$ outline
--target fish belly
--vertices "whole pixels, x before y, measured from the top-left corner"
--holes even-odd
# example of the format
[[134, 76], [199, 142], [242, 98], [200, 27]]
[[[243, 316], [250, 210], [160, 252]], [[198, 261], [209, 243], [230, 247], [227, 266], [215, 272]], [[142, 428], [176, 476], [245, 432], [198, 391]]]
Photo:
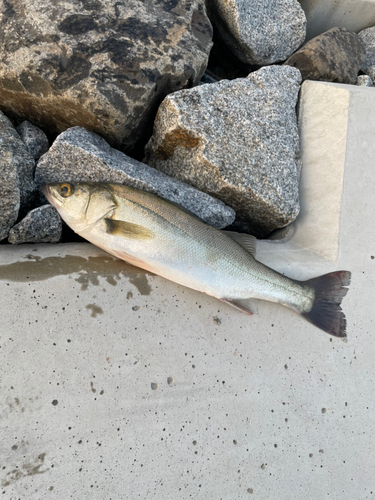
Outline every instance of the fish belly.
[[[149, 241], [141, 241], [125, 239], [120, 237], [108, 235], [99, 227], [80, 233], [83, 237], [113, 255], [141, 268], [154, 273], [179, 284], [221, 299], [231, 300], [256, 298], [281, 303], [299, 311], [308, 308], [311, 300], [306, 299], [306, 293], [300, 285], [255, 260], [249, 252], [223, 234], [215, 230], [212, 234], [208, 232], [208, 238], [192, 238], [190, 235], [161, 224], [158, 228], [150, 226], [149, 229], [154, 231], [156, 237]], [[221, 238], [219, 248], [214, 238], [209, 238], [213, 234], [218, 238], [218, 232]]]

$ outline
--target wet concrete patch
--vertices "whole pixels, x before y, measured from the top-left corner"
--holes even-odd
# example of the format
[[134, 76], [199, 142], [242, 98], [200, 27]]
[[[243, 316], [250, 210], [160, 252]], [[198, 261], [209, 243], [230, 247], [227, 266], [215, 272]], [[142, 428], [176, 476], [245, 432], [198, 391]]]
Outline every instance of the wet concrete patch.
[[116, 286], [118, 280], [123, 276], [129, 278], [130, 283], [136, 287], [141, 295], [150, 295], [151, 289], [145, 271], [135, 267], [121, 260], [108, 256], [90, 257], [86, 258], [78, 256], [68, 255], [64, 257], [57, 256], [42, 258], [36, 255], [28, 254], [25, 261], [21, 261], [5, 265], [0, 265], [0, 280], [17, 282], [40, 281], [63, 275], [80, 274], [76, 281], [81, 284], [81, 290], [86, 290], [89, 285], [99, 286], [99, 277], [104, 278], [111, 286]]
[[149, 284], [147, 279], [146, 274], [139, 273], [136, 275], [134, 275], [130, 277], [129, 278], [130, 283], [134, 285], [138, 290], [141, 295], [148, 295], [150, 294], [152, 289], [151, 288]]
[[86, 309], [90, 310], [91, 312], [91, 316], [94, 318], [98, 316], [99, 314], [103, 314], [103, 310], [101, 307], [94, 304], [88, 304], [87, 306], [86, 304]]
[[38, 474], [44, 474], [48, 469], [41, 470], [41, 468], [44, 464], [46, 453], [41, 453], [35, 458], [34, 462], [30, 462], [24, 463], [20, 468], [15, 468], [6, 474], [6, 476], [1, 483], [2, 487], [6, 487], [22, 478], [26, 476], [30, 476]]

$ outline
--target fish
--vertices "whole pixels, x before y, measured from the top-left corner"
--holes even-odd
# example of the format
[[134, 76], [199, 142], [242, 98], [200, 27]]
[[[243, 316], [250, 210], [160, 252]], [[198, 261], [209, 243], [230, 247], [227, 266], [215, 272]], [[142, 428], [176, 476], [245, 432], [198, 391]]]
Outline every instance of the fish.
[[184, 208], [151, 193], [120, 184], [103, 183], [63, 182], [43, 185], [42, 189], [49, 202], [55, 207], [66, 224], [80, 236], [118, 258], [179, 284], [212, 296], [248, 314], [253, 314], [251, 299], [259, 299], [278, 303], [295, 311], [321, 330], [346, 341], [346, 319], [340, 305], [347, 292], [351, 277], [350, 271], [337, 271], [304, 281], [298, 281], [283, 275], [256, 260], [255, 255], [256, 239], [250, 235], [215, 229]]

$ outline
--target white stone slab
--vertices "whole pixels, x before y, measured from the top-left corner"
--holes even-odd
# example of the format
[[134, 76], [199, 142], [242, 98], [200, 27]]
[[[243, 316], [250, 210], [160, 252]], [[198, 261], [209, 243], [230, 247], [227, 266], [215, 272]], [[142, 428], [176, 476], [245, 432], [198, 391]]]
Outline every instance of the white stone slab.
[[361, 30], [375, 25], [375, 0], [298, 0], [305, 12], [307, 19], [307, 41], [316, 36], [334, 27], [341, 27], [357, 33]]
[[[336, 88], [343, 107], [338, 116], [348, 115], [338, 257], [336, 263], [291, 242], [260, 242], [258, 257], [281, 271], [300, 279], [339, 269], [350, 269], [353, 274], [350, 290], [343, 304], [348, 322], [348, 344], [329, 337], [286, 308], [268, 303], [258, 303], [258, 314], [249, 317], [216, 300], [128, 266], [88, 244], [0, 247], [0, 382], [0, 435], [1, 491], [4, 499], [58, 500], [151, 499], [295, 500], [328, 498], [346, 500], [371, 498], [374, 493], [375, 461], [372, 444], [375, 438], [374, 364], [375, 344], [373, 310], [375, 279], [375, 232], [374, 166], [375, 92], [372, 88], [315, 83], [329, 94]], [[325, 125], [327, 100], [316, 100], [311, 87], [312, 100], [315, 104], [317, 135]], [[329, 141], [321, 141], [321, 159], [330, 155]], [[349, 92], [349, 108], [342, 92]]]
[[283, 230], [279, 231], [274, 237], [282, 238], [284, 242], [288, 242], [288, 250], [292, 243], [299, 249], [308, 251], [307, 259], [311, 259], [311, 253], [333, 261], [337, 261], [338, 253], [344, 170], [346, 157], [346, 147], [348, 128], [348, 118], [350, 95], [353, 86], [331, 86], [319, 82], [307, 81], [302, 84], [299, 105], [299, 122], [300, 148], [303, 167], [301, 171], [300, 186], [300, 201], [301, 209], [296, 221]]
[[305, 81], [302, 85], [299, 103], [299, 127], [302, 167], [300, 183], [300, 197], [301, 211], [294, 223], [283, 229], [276, 232], [273, 236], [274, 240], [263, 240], [258, 243], [257, 255], [271, 267], [275, 267], [281, 251], [285, 262], [296, 263], [307, 262], [311, 268], [312, 263], [322, 269], [326, 266], [326, 260], [337, 262], [340, 250], [340, 230], [344, 230], [342, 223], [342, 212], [344, 171], [358, 171], [353, 165], [353, 159], [349, 153], [354, 147], [356, 156], [355, 164], [369, 152], [371, 158], [371, 149], [366, 148], [360, 149], [357, 141], [363, 138], [358, 136], [359, 126], [357, 122], [364, 120], [369, 129], [366, 133], [371, 135], [371, 127], [373, 123], [372, 113], [375, 108], [375, 88], [363, 87], [325, 82]]

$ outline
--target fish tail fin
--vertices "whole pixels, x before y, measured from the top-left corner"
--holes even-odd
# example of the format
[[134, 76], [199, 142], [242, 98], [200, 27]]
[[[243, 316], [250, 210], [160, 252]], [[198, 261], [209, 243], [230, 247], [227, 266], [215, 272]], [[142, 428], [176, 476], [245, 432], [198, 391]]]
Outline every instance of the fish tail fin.
[[315, 293], [314, 301], [311, 310], [302, 314], [308, 321], [324, 331], [334, 336], [339, 337], [346, 342], [346, 318], [340, 306], [341, 302], [348, 290], [347, 286], [350, 284], [351, 274], [349, 271], [338, 271], [327, 274], [302, 282], [304, 286], [307, 285], [314, 289]]

